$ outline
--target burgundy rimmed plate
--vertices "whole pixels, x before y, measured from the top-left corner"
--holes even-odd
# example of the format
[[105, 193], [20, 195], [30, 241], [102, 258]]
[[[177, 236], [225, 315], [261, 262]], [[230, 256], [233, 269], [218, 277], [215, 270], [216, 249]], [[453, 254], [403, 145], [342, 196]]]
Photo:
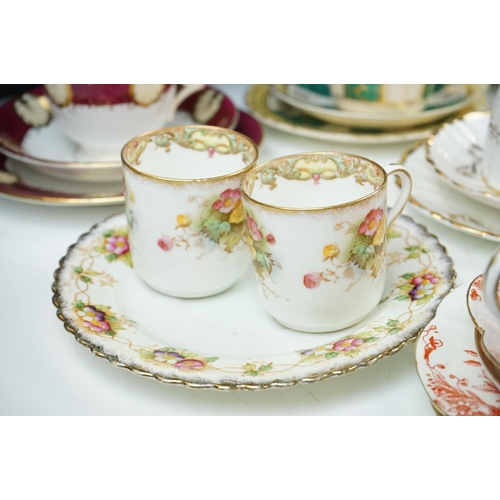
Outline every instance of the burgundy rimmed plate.
[[[30, 203], [46, 205], [67, 206], [108, 205], [123, 203], [124, 199], [122, 194], [121, 171], [120, 173], [120, 182], [100, 184], [93, 182], [76, 181], [70, 178], [64, 179], [48, 175], [23, 162], [0, 154], [0, 197]], [[262, 128], [259, 122], [243, 111], [239, 113], [239, 120], [235, 130], [246, 135], [258, 145], [262, 139]]]
[[[90, 161], [83, 155], [78, 146], [64, 136], [57, 124], [52, 118], [50, 102], [42, 85], [7, 101], [0, 108], [0, 152], [11, 158], [22, 161], [44, 174], [72, 181], [115, 183], [121, 181], [121, 161], [118, 154], [116, 159], [101, 161]], [[240, 112], [226, 95], [214, 88], [208, 87], [190, 96], [182, 103], [175, 115], [172, 125], [198, 123], [229, 128], [235, 128], [240, 118]]]

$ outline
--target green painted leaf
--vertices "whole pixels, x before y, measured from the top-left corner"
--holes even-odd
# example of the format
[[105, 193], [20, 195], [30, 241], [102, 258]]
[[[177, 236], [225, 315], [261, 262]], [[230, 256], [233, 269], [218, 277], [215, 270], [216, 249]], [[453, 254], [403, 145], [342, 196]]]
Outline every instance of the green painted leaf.
[[247, 363], [242, 367], [245, 371], [252, 372], [256, 372], [256, 365], [251, 363]]
[[213, 242], [219, 243], [221, 236], [230, 232], [231, 228], [230, 224], [226, 221], [222, 221], [219, 219], [214, 218], [210, 218], [203, 221], [202, 226], [202, 230]]
[[107, 230], [102, 233], [104, 237], [110, 237], [114, 235], [114, 231], [110, 229], [111, 230]]
[[271, 364], [263, 365], [262, 364], [259, 368], [259, 371], [267, 371], [272, 370], [273, 366], [272, 368], [272, 362]]
[[398, 325], [399, 325], [399, 321], [397, 320], [392, 319], [390, 320], [385, 324], [388, 324], [386, 325], [390, 327], [394, 327]]
[[312, 353], [307, 355], [300, 360], [300, 362], [308, 362], [313, 360], [317, 358], [317, 355], [314, 353]]
[[140, 349], [140, 353], [141, 357], [148, 359], [154, 359], [155, 357], [154, 352], [146, 349]]
[[354, 246], [351, 251], [350, 255], [351, 259], [356, 265], [362, 269], [367, 269], [369, 264], [371, 260], [375, 255], [375, 247], [371, 244], [367, 244], [363, 243]]
[[91, 278], [87, 277], [89, 276], [81, 275], [80, 278], [80, 280], [86, 283], [87, 283], [91, 282]]
[[203, 360], [209, 363], [210, 363], [214, 362], [220, 358], [217, 357], [208, 357]]
[[407, 280], [414, 277], [416, 275], [413, 273], [407, 273], [405, 274], [404, 274], [400, 277], [402, 278], [406, 280]]
[[83, 308], [87, 305], [81, 301], [76, 301], [73, 303], [73, 307], [78, 308]]
[[85, 270], [85, 274], [91, 276], [96, 276], [100, 274], [100, 273], [97, 272], [92, 270], [87, 270], [86, 272]]
[[259, 375], [260, 374], [256, 371], [247, 371], [243, 373], [245, 374], [244, 375], [252, 376], [255, 377]]
[[410, 296], [406, 295], [401, 295], [396, 297], [395, 296], [395, 300], [401, 301], [410, 300]]
[[409, 258], [417, 258], [419, 257], [421, 253], [421, 249], [420, 246], [414, 245], [406, 248], [409, 254]]
[[109, 321], [118, 321], [118, 319], [116, 317], [112, 316], [110, 316], [106, 315], [106, 319]]
[[411, 291], [414, 287], [414, 285], [410, 283], [405, 283], [407, 284], [402, 285], [399, 287], [398, 288], [402, 291]]
[[417, 300], [416, 303], [419, 305], [424, 304], [433, 298], [433, 295], [424, 295], [424, 296]]
[[108, 330], [104, 332], [102, 332], [106, 335], [112, 337], [116, 335], [116, 332], [113, 330]]
[[388, 335], [392, 335], [397, 333], [403, 329], [400, 328], [391, 328], [387, 333]]
[[273, 265], [272, 261], [270, 258], [270, 253], [259, 250], [259, 251], [256, 252], [256, 261], [262, 268], [266, 270], [268, 274], [271, 274]]
[[324, 357], [327, 359], [330, 359], [338, 356], [338, 352], [334, 351], [330, 351], [330, 352], [325, 353]]
[[73, 270], [78, 273], [82, 273], [83, 271], [82, 267], [78, 266], [76, 267], [74, 267]]
[[117, 259], [119, 257], [116, 254], [112, 253], [106, 255], [106, 259], [109, 261], [113, 261]]

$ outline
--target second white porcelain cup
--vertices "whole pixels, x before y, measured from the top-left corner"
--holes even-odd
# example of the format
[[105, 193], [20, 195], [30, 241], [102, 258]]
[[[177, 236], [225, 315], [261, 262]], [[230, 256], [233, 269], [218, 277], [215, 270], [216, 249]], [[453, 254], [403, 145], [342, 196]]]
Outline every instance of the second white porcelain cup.
[[385, 282], [386, 266], [385, 260], [387, 228], [403, 209], [411, 192], [411, 176], [401, 167], [392, 167], [389, 175], [397, 174], [403, 183], [398, 200], [388, 212], [386, 205], [388, 173], [379, 165], [368, 159], [349, 154], [330, 152], [316, 152], [287, 156], [266, 162], [249, 171], [242, 180], [242, 191], [248, 242], [261, 302], [265, 310], [283, 325], [292, 329], [309, 332], [323, 332], [339, 330], [359, 322], [375, 308], [381, 298]]

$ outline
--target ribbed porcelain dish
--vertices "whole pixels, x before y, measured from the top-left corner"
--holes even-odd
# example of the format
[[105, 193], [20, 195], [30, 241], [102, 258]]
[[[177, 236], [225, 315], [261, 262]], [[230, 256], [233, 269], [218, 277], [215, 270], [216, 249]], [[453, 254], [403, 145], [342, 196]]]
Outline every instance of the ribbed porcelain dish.
[[485, 144], [491, 116], [489, 112], [473, 112], [465, 115], [461, 118], [445, 124], [434, 134], [428, 139], [426, 148], [428, 161], [433, 165], [437, 173], [451, 186], [462, 194], [489, 206], [500, 209], [500, 195], [496, 193], [484, 182], [482, 164]]
[[496, 209], [478, 202], [464, 195], [448, 184], [435, 170], [426, 158], [426, 146], [424, 142], [405, 153], [400, 163], [406, 167], [412, 175], [413, 181], [412, 193], [408, 202], [424, 214], [449, 227], [463, 232], [493, 241], [500, 241], [500, 220], [499, 213]]
[[455, 273], [452, 262], [436, 238], [406, 216], [400, 216], [390, 228], [387, 247], [387, 277], [383, 298], [373, 312], [357, 325], [335, 333], [317, 334], [297, 332], [281, 326], [261, 308], [250, 271], [231, 289], [219, 295], [201, 299], [178, 299], [154, 292], [134, 272], [129, 250], [127, 224], [125, 214], [119, 214], [96, 225], [67, 251], [55, 273], [53, 301], [59, 318], [80, 343], [98, 356], [135, 373], [167, 383], [207, 389], [260, 389], [289, 387], [299, 383], [310, 383], [349, 373], [397, 352], [409, 342], [413, 342], [419, 333], [433, 317], [440, 302], [453, 286]]

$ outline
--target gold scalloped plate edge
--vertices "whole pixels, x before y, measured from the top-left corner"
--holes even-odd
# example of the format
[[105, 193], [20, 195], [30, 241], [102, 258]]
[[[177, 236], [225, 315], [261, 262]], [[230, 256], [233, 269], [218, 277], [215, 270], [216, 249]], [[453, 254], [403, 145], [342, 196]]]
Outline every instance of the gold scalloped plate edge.
[[68, 248], [66, 254], [60, 259], [58, 268], [54, 272], [54, 280], [51, 288], [53, 293], [52, 302], [56, 309], [56, 317], [63, 322], [64, 328], [73, 335], [76, 341], [88, 349], [96, 356], [106, 360], [113, 366], [125, 369], [136, 375], [152, 379], [162, 383], [173, 385], [181, 385], [195, 389], [214, 389], [223, 391], [234, 390], [244, 390], [253, 391], [274, 388], [285, 388], [294, 386], [298, 384], [308, 384], [351, 373], [359, 369], [374, 365], [380, 360], [395, 354], [409, 344], [414, 343], [425, 328], [433, 319], [442, 300], [455, 288], [456, 272], [453, 261], [449, 255], [446, 248], [434, 234], [430, 233], [424, 225], [416, 222], [410, 217], [406, 215], [401, 215], [421, 230], [426, 233], [429, 238], [434, 240], [436, 245], [436, 251], [440, 251], [447, 262], [448, 266], [449, 289], [442, 295], [423, 321], [409, 330], [408, 337], [397, 345], [367, 358], [362, 362], [349, 365], [340, 370], [329, 370], [303, 378], [293, 378], [285, 381], [275, 380], [270, 382], [253, 384], [233, 382], [218, 383], [214, 382], [195, 382], [175, 377], [166, 377], [147, 371], [132, 363], [122, 363], [117, 356], [106, 352], [104, 348], [87, 341], [73, 324], [71, 319], [66, 317], [63, 313], [61, 305], [62, 299], [59, 289], [59, 282], [60, 274], [67, 260], [78, 244], [98, 227], [119, 214], [114, 214], [95, 224], [85, 233], [81, 235], [75, 243]]

